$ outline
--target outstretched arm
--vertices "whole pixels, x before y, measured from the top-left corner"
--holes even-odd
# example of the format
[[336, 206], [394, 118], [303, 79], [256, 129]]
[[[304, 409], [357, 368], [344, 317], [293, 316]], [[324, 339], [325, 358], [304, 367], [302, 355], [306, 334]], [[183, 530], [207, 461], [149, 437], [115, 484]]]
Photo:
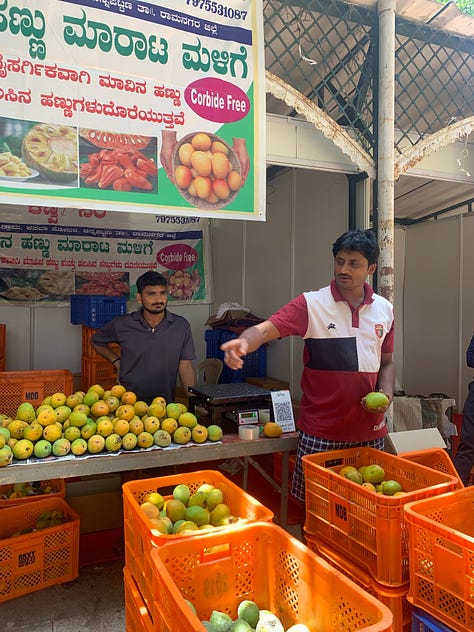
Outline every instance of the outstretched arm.
[[223, 343], [220, 348], [225, 352], [224, 361], [229, 367], [235, 370], [242, 368], [244, 362], [243, 357], [249, 353], [255, 351], [262, 345], [272, 340], [279, 338], [280, 334], [278, 329], [268, 320], [246, 329], [238, 338]]

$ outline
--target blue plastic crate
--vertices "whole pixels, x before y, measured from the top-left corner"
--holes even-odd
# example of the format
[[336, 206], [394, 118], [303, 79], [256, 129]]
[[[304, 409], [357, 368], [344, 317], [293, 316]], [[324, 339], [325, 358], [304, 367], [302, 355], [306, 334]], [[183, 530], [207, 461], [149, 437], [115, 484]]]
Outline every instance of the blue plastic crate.
[[454, 631], [421, 609], [414, 607], [412, 613], [412, 632], [454, 632]]
[[[227, 383], [244, 382], [246, 377], [261, 377], [266, 375], [266, 345], [262, 345], [257, 351], [249, 353], [245, 358], [243, 368], [238, 370], [232, 370], [225, 364], [219, 380], [220, 383]], [[225, 329], [210, 329], [205, 331], [206, 353], [206, 358], [218, 358], [224, 361], [224, 352], [220, 350], [220, 345], [229, 340], [237, 338], [239, 334]]]
[[94, 328], [100, 328], [117, 316], [126, 314], [127, 310], [127, 301], [125, 296], [115, 297], [97, 295], [93, 296], [89, 295], [70, 295], [70, 309], [71, 323], [83, 325]]

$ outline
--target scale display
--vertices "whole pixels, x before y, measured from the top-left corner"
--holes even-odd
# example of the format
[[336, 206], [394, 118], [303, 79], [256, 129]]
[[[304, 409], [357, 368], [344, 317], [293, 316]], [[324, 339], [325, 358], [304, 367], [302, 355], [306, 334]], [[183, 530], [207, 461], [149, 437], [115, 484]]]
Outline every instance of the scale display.
[[245, 411], [235, 411], [226, 413], [226, 416], [232, 420], [240, 425], [255, 424], [259, 424], [259, 414], [258, 410], [250, 410]]

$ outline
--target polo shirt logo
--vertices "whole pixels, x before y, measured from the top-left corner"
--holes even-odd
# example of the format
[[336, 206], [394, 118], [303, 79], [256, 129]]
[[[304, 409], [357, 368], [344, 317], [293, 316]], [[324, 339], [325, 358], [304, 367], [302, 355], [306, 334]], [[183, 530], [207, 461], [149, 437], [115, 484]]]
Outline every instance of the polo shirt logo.
[[332, 322], [328, 324], [327, 327], [328, 330], [332, 329], [336, 329], [336, 325]]
[[384, 327], [382, 324], [376, 324], [375, 327], [375, 333], [377, 337], [381, 339], [383, 335]]

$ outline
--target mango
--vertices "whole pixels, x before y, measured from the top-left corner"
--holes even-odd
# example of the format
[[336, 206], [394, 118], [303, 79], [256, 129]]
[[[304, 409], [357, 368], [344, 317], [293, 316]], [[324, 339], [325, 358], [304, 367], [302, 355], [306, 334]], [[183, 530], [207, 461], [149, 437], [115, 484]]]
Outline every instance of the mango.
[[25, 402], [20, 405], [17, 410], [16, 419], [29, 423], [33, 422], [36, 418], [36, 414], [33, 406], [29, 403]]

